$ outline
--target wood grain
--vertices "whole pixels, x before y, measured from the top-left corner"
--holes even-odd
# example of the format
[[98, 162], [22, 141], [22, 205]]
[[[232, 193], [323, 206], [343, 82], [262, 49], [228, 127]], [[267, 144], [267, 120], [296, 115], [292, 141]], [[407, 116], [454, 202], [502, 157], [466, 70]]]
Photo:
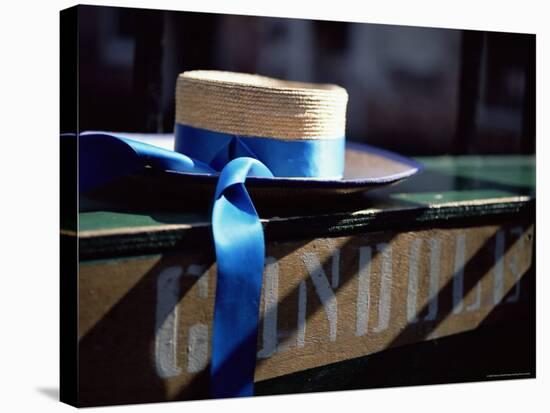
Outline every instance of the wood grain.
[[[520, 305], [528, 299], [530, 291], [521, 288], [521, 278], [530, 268], [532, 260], [533, 225], [517, 222], [464, 228], [446, 228], [399, 232], [386, 231], [306, 241], [272, 242], [268, 244], [261, 307], [261, 322], [258, 339], [257, 381], [374, 353], [392, 347], [445, 336], [475, 329], [491, 314], [491, 319], [498, 319], [499, 308]], [[81, 405], [92, 405], [146, 402], [207, 397], [210, 332], [215, 292], [215, 263], [211, 251], [190, 250], [166, 254], [81, 262], [79, 270], [79, 392]]]

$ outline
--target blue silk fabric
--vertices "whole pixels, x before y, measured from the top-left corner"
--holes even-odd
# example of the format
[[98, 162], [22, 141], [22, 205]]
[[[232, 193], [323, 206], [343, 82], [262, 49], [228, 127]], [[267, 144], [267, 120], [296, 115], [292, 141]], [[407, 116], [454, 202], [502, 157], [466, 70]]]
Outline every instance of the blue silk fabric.
[[250, 157], [260, 160], [277, 177], [309, 177], [331, 179], [341, 178], [344, 170], [345, 139], [326, 139], [288, 140], [260, 137], [241, 137], [192, 127], [176, 123], [175, 132], [175, 151], [209, 164], [220, 171], [229, 160], [238, 157]]
[[265, 251], [263, 227], [245, 186], [246, 177], [308, 177], [332, 179], [342, 177], [344, 166], [345, 139], [284, 140], [260, 137], [242, 137], [176, 124], [176, 152], [105, 133], [84, 133], [79, 136], [79, 190], [83, 192], [93, 189], [126, 175], [139, 174], [147, 167], [196, 174], [219, 174], [212, 211], [212, 227], [217, 266], [216, 294], [211, 344], [211, 396], [215, 398], [249, 396], [254, 393], [254, 375], [257, 352], [256, 346]]

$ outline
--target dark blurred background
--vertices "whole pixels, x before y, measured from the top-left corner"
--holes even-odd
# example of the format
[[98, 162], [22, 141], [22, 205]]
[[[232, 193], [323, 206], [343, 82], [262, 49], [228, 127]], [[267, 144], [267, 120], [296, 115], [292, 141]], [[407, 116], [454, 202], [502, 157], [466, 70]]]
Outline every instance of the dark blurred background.
[[213, 69], [249, 72], [291, 80], [340, 84], [347, 89], [350, 97], [347, 118], [347, 138], [395, 150], [408, 155], [479, 153], [535, 153], [535, 35], [323, 21], [108, 7], [80, 6], [78, 15], [79, 35], [79, 130], [98, 130], [169, 133], [173, 132], [176, 76], [181, 72], [194, 69]]

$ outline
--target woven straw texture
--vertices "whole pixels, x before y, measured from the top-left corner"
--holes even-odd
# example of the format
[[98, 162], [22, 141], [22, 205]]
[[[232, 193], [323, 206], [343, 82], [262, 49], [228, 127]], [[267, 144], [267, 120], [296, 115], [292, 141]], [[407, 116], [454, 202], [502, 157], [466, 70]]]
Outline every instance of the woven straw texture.
[[176, 123], [229, 134], [244, 136], [267, 137], [289, 140], [302, 140], [341, 138], [345, 136], [346, 107], [349, 96], [344, 88], [328, 84], [315, 84], [286, 81], [251, 74], [216, 71], [189, 71], [179, 75], [176, 87]]

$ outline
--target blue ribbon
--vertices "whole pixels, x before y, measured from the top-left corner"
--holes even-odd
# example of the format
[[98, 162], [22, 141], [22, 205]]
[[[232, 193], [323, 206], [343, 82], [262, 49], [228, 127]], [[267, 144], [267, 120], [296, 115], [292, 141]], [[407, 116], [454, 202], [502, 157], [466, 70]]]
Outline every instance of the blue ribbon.
[[79, 136], [79, 190], [85, 192], [110, 182], [122, 176], [142, 173], [145, 167], [199, 174], [219, 174], [212, 213], [212, 227], [217, 264], [217, 279], [213, 326], [211, 373], [211, 396], [216, 398], [225, 397], [252, 396], [253, 391], [259, 311], [265, 251], [263, 229], [257, 213], [244, 185], [247, 177], [307, 177], [330, 178], [341, 177], [343, 172], [344, 139], [295, 140], [291, 141], [256, 137], [240, 137], [176, 124], [176, 152], [105, 133], [84, 133]]
[[344, 169], [345, 138], [329, 139], [289, 140], [260, 137], [241, 137], [188, 126], [176, 123], [175, 130], [175, 150], [194, 158], [210, 164], [212, 160], [217, 159], [221, 161], [216, 166], [222, 166], [234, 157], [247, 156], [257, 159], [264, 163], [276, 177], [310, 177], [330, 179], [337, 179], [342, 177]]
[[256, 346], [260, 299], [264, 264], [264, 238], [262, 225], [244, 185], [247, 176], [251, 175], [269, 177], [273, 176], [264, 164], [252, 158], [241, 157], [230, 161], [222, 171], [217, 185], [212, 216], [212, 224], [217, 263], [216, 295], [213, 326], [211, 373], [211, 396], [216, 397], [252, 396], [256, 356]]
[[[137, 141], [104, 133], [85, 133], [81, 134], [78, 142], [79, 170], [79, 192], [86, 192], [111, 182], [118, 178], [129, 175], [143, 173], [145, 167], [151, 167], [163, 170], [172, 170], [182, 172], [216, 174], [216, 170], [202, 162], [179, 153]], [[61, 139], [74, 139], [75, 134], [64, 134]]]

